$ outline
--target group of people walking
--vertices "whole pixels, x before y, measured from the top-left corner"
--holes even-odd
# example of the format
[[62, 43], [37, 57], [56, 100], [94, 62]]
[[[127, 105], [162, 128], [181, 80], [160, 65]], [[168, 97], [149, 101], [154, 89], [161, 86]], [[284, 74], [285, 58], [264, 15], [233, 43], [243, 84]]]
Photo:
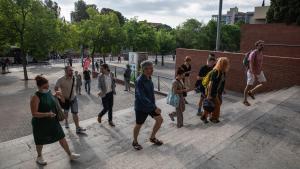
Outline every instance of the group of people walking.
[[[71, 66], [65, 66], [65, 75], [57, 80], [54, 92], [49, 89], [49, 82], [44, 76], [37, 76], [35, 79], [38, 90], [31, 99], [30, 107], [31, 106], [33, 133], [35, 143], [38, 156], [36, 160], [37, 163], [43, 165], [47, 164], [42, 155], [42, 151], [43, 145], [53, 143], [58, 141], [69, 156], [70, 160], [75, 160], [81, 156], [70, 151], [64, 132], [59, 122], [57, 106], [63, 108], [64, 115], [65, 127], [69, 129], [68, 116], [69, 109], [71, 111], [77, 134], [85, 133], [85, 129], [81, 127], [79, 123], [77, 94], [81, 94], [81, 90], [77, 87], [82, 85], [81, 77], [77, 71], [73, 77], [73, 70]], [[196, 86], [197, 90], [200, 94], [199, 108], [197, 113], [202, 121], [206, 123], [210, 122], [215, 123], [220, 123], [220, 110], [222, 102], [222, 97], [225, 87], [226, 75], [229, 71], [230, 65], [229, 59], [225, 57], [217, 57], [211, 53], [208, 57], [207, 64], [201, 67], [198, 74]], [[149, 140], [153, 144], [158, 146], [163, 145], [163, 141], [157, 138], [156, 135], [160, 128], [163, 122], [162, 111], [156, 104], [152, 79], [154, 68], [153, 63], [147, 60], [141, 63], [140, 67], [142, 72], [135, 82], [135, 101], [134, 105], [135, 117], [135, 125], [133, 129], [133, 140], [132, 145], [134, 149], [139, 150], [144, 148], [139, 144], [138, 139], [141, 128], [150, 115], [155, 121]], [[188, 102], [186, 100], [187, 93], [195, 88], [191, 86], [190, 79], [191, 73], [191, 57], [187, 56], [183, 65], [176, 70], [176, 76], [172, 84], [172, 91], [178, 98], [174, 111], [169, 114], [170, 119], [174, 122], [177, 117], [177, 128], [183, 127], [183, 113]], [[98, 123], [102, 123], [102, 117], [108, 112], [108, 119], [110, 127], [115, 127], [113, 120], [113, 110], [114, 96], [116, 93], [116, 81], [107, 64], [100, 64], [100, 73], [98, 76], [98, 91], [97, 95], [101, 98], [103, 107], [97, 118]], [[254, 98], [255, 91], [260, 88], [262, 84], [252, 88], [253, 84], [257, 80], [262, 83], [266, 81], [262, 71], [262, 63], [263, 57], [262, 53], [263, 45], [263, 40], [256, 43], [256, 49], [252, 51], [247, 58], [249, 62], [249, 67], [247, 67], [247, 85], [245, 89], [245, 96], [244, 105], [251, 106], [247, 100], [247, 96]], [[84, 70], [85, 90], [90, 95], [90, 71]], [[131, 72], [125, 72], [124, 79], [130, 82], [130, 76]], [[126, 90], [130, 90], [130, 85], [127, 84]]]

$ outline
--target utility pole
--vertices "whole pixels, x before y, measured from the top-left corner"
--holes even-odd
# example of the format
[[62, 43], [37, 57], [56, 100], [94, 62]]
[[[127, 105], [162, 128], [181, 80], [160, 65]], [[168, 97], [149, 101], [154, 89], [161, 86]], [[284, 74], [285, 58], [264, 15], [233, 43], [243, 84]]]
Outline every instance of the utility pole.
[[220, 38], [221, 28], [222, 12], [222, 8], [223, 0], [219, 0], [219, 11], [217, 23], [217, 32], [216, 47], [216, 51], [219, 51], [220, 47]]

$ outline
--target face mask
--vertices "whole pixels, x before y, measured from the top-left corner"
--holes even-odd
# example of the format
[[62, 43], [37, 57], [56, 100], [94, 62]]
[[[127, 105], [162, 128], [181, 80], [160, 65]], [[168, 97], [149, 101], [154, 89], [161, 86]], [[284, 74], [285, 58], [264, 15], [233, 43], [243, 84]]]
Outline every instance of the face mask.
[[49, 91], [49, 89], [43, 89], [42, 88], [41, 93], [48, 93]]

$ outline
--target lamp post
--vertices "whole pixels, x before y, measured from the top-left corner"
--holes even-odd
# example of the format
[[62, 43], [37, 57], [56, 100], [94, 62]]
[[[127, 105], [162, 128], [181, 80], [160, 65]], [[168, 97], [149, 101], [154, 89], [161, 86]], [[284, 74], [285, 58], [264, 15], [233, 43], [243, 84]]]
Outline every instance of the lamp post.
[[222, 8], [223, 0], [219, 0], [219, 11], [217, 23], [217, 31], [216, 46], [216, 50], [217, 52], [220, 48], [220, 38], [221, 28], [222, 12]]

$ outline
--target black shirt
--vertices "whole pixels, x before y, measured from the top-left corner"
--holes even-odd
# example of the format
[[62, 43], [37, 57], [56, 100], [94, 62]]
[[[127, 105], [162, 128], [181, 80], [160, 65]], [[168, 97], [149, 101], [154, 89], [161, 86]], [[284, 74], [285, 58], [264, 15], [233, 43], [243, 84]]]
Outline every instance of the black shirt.
[[[213, 69], [213, 65], [212, 67], [207, 66], [209, 65], [205, 65], [201, 67], [199, 71], [198, 76], [203, 78]], [[202, 84], [202, 79], [200, 80], [198, 80], [196, 84], [196, 87], [200, 86], [201, 91], [204, 91], [205, 90], [203, 85]]]
[[190, 74], [185, 72], [190, 72], [191, 70], [191, 65], [188, 66], [184, 64], [180, 66], [182, 67], [181, 68], [184, 70], [185, 74], [185, 77], [189, 77]]
[[91, 80], [90, 73], [91, 75], [91, 71], [87, 70], [86, 69], [83, 73], [84, 77], [84, 80]]
[[217, 95], [222, 95], [223, 91], [224, 91], [225, 81], [225, 73], [220, 72], [216, 70], [215, 70], [211, 73], [211, 77], [210, 81], [212, 82], [211, 95], [214, 99]]

